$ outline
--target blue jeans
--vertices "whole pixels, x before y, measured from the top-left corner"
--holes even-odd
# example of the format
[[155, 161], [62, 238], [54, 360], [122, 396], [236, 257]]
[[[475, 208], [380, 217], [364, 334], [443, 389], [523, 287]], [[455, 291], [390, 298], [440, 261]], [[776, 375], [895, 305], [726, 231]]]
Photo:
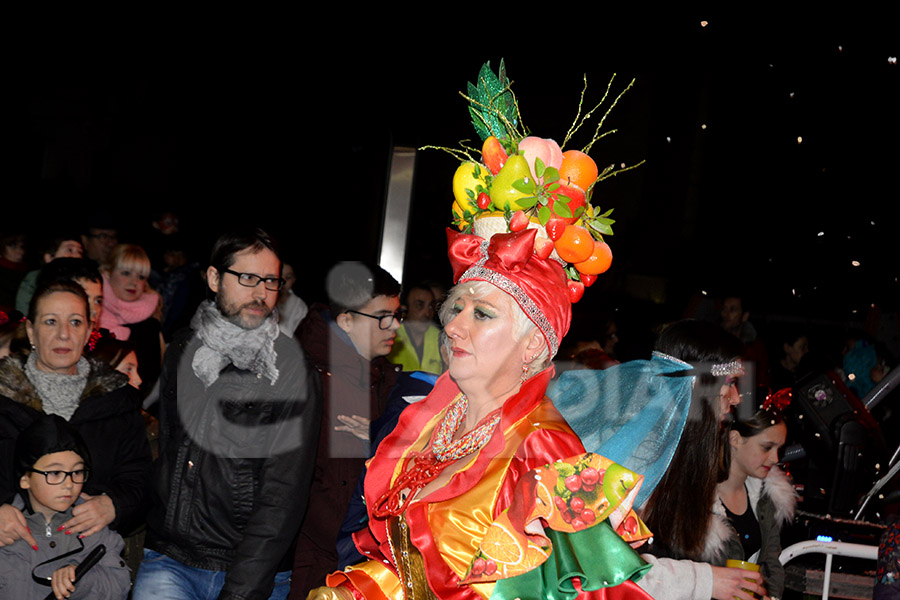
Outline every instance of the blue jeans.
[[[133, 589], [132, 600], [216, 600], [225, 582], [226, 572], [200, 569], [186, 566], [172, 558], [149, 549], [144, 549], [144, 556]], [[291, 570], [276, 573], [274, 584], [274, 588], [269, 600], [285, 600], [289, 594]]]

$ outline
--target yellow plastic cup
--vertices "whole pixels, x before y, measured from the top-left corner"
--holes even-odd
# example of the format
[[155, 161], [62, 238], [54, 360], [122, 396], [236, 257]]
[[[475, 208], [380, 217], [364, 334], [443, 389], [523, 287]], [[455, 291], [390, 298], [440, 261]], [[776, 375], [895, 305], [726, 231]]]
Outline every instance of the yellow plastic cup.
[[738, 568], [750, 571], [756, 572], [760, 572], [760, 567], [758, 564], [746, 561], [733, 559], [728, 559], [726, 562], [726, 567], [733, 568]]
[[[733, 559], [728, 559], [726, 562], [726, 567], [733, 568], [737, 568], [754, 572], [760, 572], [760, 567], [758, 564], [746, 561]], [[760, 597], [757, 595], [744, 588], [744, 590], [755, 597]], [[756, 581], [751, 579], [746, 579], [749, 581]]]

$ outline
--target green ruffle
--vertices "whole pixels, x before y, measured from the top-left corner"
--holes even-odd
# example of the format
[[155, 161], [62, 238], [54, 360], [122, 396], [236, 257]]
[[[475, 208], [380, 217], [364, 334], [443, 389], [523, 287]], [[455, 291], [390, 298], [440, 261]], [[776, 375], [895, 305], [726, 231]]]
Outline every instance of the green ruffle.
[[548, 560], [539, 567], [516, 577], [498, 581], [491, 596], [492, 600], [538, 599], [545, 600], [574, 600], [578, 594], [571, 579], [580, 576], [582, 589], [589, 591], [615, 586], [629, 579], [639, 580], [650, 567], [628, 544], [617, 535], [608, 523], [605, 521], [586, 530], [573, 533], [565, 533], [546, 529], [546, 534], [552, 544], [552, 552]]

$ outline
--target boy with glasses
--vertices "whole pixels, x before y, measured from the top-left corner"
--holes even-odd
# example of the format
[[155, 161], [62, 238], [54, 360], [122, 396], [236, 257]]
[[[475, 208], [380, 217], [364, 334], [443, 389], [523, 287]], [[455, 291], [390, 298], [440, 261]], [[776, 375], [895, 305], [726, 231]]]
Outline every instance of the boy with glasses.
[[[18, 436], [15, 449], [15, 467], [20, 489], [13, 505], [20, 510], [37, 543], [32, 547], [24, 538], [0, 549], [0, 587], [3, 597], [42, 600], [52, 592], [55, 597], [73, 600], [91, 598], [124, 599], [130, 590], [130, 574], [120, 556], [123, 546], [122, 537], [105, 527], [88, 537], [62, 530], [61, 524], [72, 518], [72, 507], [78, 502], [83, 485], [90, 475], [90, 460], [88, 451], [78, 432], [59, 416], [47, 415], [39, 418]], [[105, 546], [105, 553], [96, 565], [76, 579], [75, 568], [99, 545]]]
[[333, 267], [326, 278], [326, 289], [331, 303], [313, 305], [297, 333], [303, 348], [321, 377], [323, 396], [323, 415], [315, 473], [307, 513], [298, 538], [290, 597], [304, 599], [310, 589], [323, 585], [325, 576], [337, 568], [337, 537], [358, 477], [369, 454], [369, 423], [382, 413], [400, 368], [386, 361], [405, 314], [400, 309], [400, 286], [390, 274], [375, 264], [359, 262], [341, 262]]

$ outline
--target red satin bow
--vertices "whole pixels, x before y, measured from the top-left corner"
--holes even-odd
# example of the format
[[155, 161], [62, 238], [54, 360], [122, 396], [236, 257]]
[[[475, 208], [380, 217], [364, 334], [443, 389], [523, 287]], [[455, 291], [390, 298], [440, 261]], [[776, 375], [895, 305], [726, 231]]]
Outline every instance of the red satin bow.
[[763, 410], [772, 410], [783, 411], [787, 409], [790, 404], [792, 396], [792, 388], [784, 388], [767, 396], [762, 405]]
[[[533, 229], [527, 229], [519, 232], [496, 234], [491, 237], [490, 244], [487, 251], [488, 258], [485, 264], [487, 268], [501, 272], [518, 272], [527, 264], [533, 254], [534, 244], [537, 231]], [[481, 251], [481, 245], [484, 239], [476, 235], [460, 233], [448, 228], [447, 232], [448, 244], [448, 254], [454, 275], [454, 282], [457, 282], [467, 269], [484, 257]]]

